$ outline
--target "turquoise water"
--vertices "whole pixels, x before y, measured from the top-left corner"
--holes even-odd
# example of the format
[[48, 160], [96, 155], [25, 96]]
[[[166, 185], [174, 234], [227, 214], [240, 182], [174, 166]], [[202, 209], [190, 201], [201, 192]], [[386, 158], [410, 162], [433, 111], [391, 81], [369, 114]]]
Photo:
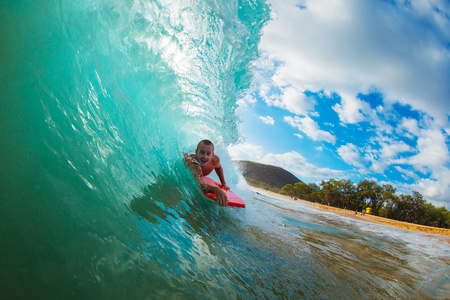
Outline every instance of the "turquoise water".
[[[250, 86], [252, 61], [257, 57], [258, 39], [270, 15], [269, 5], [262, 1], [41, 1], [6, 1], [0, 4], [0, 90], [1, 120], [0, 251], [0, 291], [4, 299], [206, 299], [267, 298], [272, 299], [449, 298], [449, 242], [441, 237], [371, 225], [316, 211], [300, 204], [256, 194], [247, 187], [232, 166], [225, 147], [241, 140], [237, 129], [240, 119], [235, 115], [236, 103]], [[228, 182], [246, 201], [247, 209], [221, 208], [201, 198], [198, 189], [181, 161], [181, 152], [193, 150], [198, 140], [204, 138], [213, 140], [224, 164]]]

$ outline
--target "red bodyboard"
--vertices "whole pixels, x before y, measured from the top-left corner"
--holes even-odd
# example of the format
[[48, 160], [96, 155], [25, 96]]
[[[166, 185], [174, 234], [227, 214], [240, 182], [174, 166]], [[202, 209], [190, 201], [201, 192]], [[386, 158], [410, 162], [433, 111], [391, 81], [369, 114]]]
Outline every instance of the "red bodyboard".
[[[215, 186], [221, 188], [226, 193], [228, 200], [228, 206], [232, 206], [241, 207], [245, 208], [245, 203], [240, 197], [230, 190], [228, 189], [222, 188], [224, 187], [212, 179], [207, 177], [204, 177], [207, 185]], [[210, 199], [216, 201], [216, 197], [214, 193], [205, 193], [205, 196]]]

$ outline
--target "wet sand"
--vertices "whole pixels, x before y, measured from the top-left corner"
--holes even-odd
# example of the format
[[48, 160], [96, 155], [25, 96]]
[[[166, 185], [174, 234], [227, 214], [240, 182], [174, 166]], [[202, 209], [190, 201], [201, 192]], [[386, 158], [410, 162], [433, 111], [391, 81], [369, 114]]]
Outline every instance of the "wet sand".
[[[333, 212], [339, 215], [355, 219], [372, 222], [383, 224], [409, 230], [419, 231], [427, 233], [436, 234], [447, 236], [450, 236], [450, 229], [439, 228], [435, 227], [421, 225], [390, 219], [376, 216], [368, 214], [361, 216], [361, 212], [355, 215], [353, 211], [311, 202], [300, 199], [294, 200], [299, 201], [306, 204], [316, 207], [320, 210]], [[251, 188], [260, 193], [274, 196], [285, 199], [289, 201], [294, 201], [293, 199], [288, 196], [267, 191], [259, 188], [251, 187]], [[450, 239], [446, 239], [449, 243]]]

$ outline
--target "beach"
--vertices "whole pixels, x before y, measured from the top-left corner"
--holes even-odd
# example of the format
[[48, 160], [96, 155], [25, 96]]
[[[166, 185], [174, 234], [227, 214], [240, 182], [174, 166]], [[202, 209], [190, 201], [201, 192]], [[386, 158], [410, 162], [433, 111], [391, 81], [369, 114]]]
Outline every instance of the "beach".
[[450, 229], [440, 228], [422, 225], [400, 221], [381, 217], [368, 214], [361, 216], [361, 210], [355, 216], [355, 211], [343, 209], [299, 199], [295, 200], [288, 196], [272, 192], [262, 189], [254, 187], [250, 187], [254, 190], [260, 193], [262, 193], [285, 199], [289, 201], [298, 201], [315, 207], [320, 210], [327, 211], [346, 217], [354, 219], [382, 224], [404, 229], [423, 232], [433, 234], [437, 234], [445, 236], [448, 236], [447, 242], [450, 242]]

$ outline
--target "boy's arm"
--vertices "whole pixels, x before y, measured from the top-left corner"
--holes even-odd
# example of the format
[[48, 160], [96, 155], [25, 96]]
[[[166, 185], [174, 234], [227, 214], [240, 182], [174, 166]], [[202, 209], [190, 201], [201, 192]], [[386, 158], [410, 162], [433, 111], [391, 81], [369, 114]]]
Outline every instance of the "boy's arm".
[[196, 161], [191, 158], [189, 154], [185, 154], [183, 157], [183, 161], [184, 160], [186, 166], [190, 169], [194, 176], [197, 181], [200, 182], [200, 177], [202, 177], [202, 173], [200, 165]]
[[215, 168], [214, 166], [215, 171], [218, 176], [222, 186], [226, 189], [230, 189], [227, 185], [225, 181], [224, 176], [223, 169], [220, 162], [220, 158], [216, 155], [214, 155], [215, 163]]
[[202, 178], [201, 168], [195, 164], [189, 158], [186, 154], [184, 158], [185, 163], [192, 172], [195, 178], [200, 185], [201, 188], [204, 193], [214, 193], [216, 196], [217, 203], [222, 206], [227, 206], [228, 204], [228, 200], [225, 192], [219, 188], [217, 187], [206, 184]]
[[224, 178], [223, 169], [220, 164], [219, 162], [218, 167], [215, 168], [216, 173], [218, 176], [220, 180], [222, 186], [227, 189], [230, 189], [227, 185]]

